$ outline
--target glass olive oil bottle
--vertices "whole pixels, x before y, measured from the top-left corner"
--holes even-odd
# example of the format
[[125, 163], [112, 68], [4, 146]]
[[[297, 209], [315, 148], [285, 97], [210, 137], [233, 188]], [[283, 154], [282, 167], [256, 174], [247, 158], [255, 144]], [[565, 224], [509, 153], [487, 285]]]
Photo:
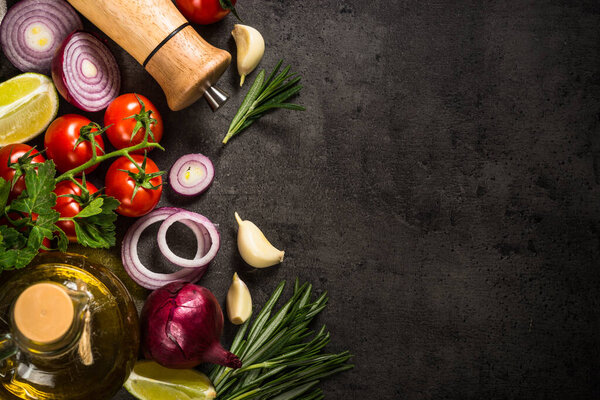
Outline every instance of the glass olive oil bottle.
[[62, 253], [46, 253], [37, 257], [31, 265], [21, 270], [0, 275], [0, 399], [105, 400], [111, 398], [119, 389], [127, 378], [137, 358], [139, 342], [138, 316], [132, 299], [124, 286], [112, 272], [105, 268], [91, 263], [84, 256]]

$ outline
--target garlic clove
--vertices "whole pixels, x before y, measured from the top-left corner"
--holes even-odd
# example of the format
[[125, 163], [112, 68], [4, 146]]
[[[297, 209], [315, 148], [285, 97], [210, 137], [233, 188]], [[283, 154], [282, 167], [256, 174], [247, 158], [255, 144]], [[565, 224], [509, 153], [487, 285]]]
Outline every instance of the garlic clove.
[[253, 222], [246, 220], [242, 220], [237, 212], [235, 212], [235, 217], [239, 225], [237, 241], [240, 254], [246, 263], [256, 268], [263, 268], [272, 266], [278, 264], [284, 260], [284, 251], [279, 250], [270, 243], [259, 228]]
[[233, 280], [227, 295], [227, 311], [229, 319], [233, 324], [238, 325], [243, 324], [250, 316], [252, 312], [252, 299], [248, 288], [244, 282], [238, 277], [237, 273], [234, 273]]
[[261, 60], [264, 54], [265, 46], [264, 40], [259, 31], [252, 27], [239, 24], [235, 24], [232, 33], [232, 35], [236, 43], [237, 51], [237, 66], [240, 77], [240, 86], [242, 86], [245, 80], [245, 77], [255, 69]]

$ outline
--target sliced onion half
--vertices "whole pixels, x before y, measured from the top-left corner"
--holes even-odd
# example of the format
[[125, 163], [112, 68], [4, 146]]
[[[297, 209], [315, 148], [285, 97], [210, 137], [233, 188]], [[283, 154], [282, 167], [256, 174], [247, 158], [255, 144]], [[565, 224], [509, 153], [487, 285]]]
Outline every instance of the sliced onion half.
[[114, 57], [107, 47], [95, 36], [87, 32], [77, 31], [68, 36], [57, 51], [52, 62], [52, 78], [58, 90], [65, 99], [70, 103], [85, 111], [93, 112], [102, 110], [108, 106], [112, 100], [117, 97], [120, 89], [121, 79], [118, 67]]
[[[197, 268], [186, 268], [176, 272], [164, 274], [151, 271], [143, 265], [139, 257], [137, 249], [138, 243], [142, 233], [146, 228], [154, 223], [165, 220], [169, 217], [184, 210], [176, 208], [159, 208], [139, 219], [130, 228], [126, 234], [123, 242], [121, 254], [124, 267], [126, 271], [134, 281], [143, 287], [153, 290], [157, 289], [171, 282], [180, 280], [194, 282], [201, 278], [208, 266], [208, 262]], [[196, 254], [193, 260], [204, 260], [209, 249], [206, 245], [205, 235], [203, 226], [194, 221], [187, 219], [179, 219], [177, 220], [190, 228], [194, 235], [198, 244]]]
[[[183, 210], [168, 216], [161, 225], [157, 235], [159, 248], [162, 254], [172, 263], [184, 268], [198, 268], [207, 265], [217, 254], [220, 244], [220, 236], [214, 224], [207, 218], [199, 214]], [[191, 259], [185, 259], [173, 253], [169, 247], [166, 240], [166, 233], [170, 226], [176, 222], [182, 222], [187, 220], [194, 222], [203, 227], [208, 232], [208, 236], [210, 240], [210, 245], [203, 257]], [[206, 240], [203, 236], [202, 241]]]
[[188, 154], [178, 159], [171, 168], [169, 176], [169, 184], [177, 193], [186, 196], [190, 196], [197, 195], [205, 191], [212, 182], [214, 177], [214, 167], [209, 158], [201, 154]]
[[24, 72], [32, 72], [45, 73], [49, 71], [54, 53], [68, 34], [77, 29], [82, 29], [82, 22], [75, 10], [66, 2], [62, 0], [21, 0], [10, 8], [2, 20], [0, 27], [0, 41], [3, 51], [7, 58], [15, 67]]

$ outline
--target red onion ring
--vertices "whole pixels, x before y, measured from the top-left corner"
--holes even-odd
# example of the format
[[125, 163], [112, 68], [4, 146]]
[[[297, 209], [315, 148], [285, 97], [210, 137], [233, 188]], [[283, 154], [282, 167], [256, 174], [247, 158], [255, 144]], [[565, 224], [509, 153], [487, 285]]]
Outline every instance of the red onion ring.
[[[157, 209], [136, 221], [128, 230], [123, 241], [121, 253], [123, 265], [125, 270], [132, 279], [141, 286], [149, 289], [154, 290], [163, 286], [168, 283], [179, 280], [194, 282], [201, 278], [206, 270], [207, 264], [204, 268], [188, 269], [183, 269], [174, 273], [165, 274], [153, 272], [149, 270], [142, 264], [137, 251], [137, 247], [140, 236], [145, 229], [152, 224], [166, 219], [172, 215], [178, 213], [183, 210], [176, 208], [170, 208], [166, 207]], [[194, 259], [201, 259], [206, 252], [207, 247], [204, 246], [204, 236], [200, 225], [188, 220], [179, 220], [191, 229], [195, 236], [198, 243], [198, 249]]]
[[[153, 223], [163, 220], [170, 215], [179, 210], [163, 210], [161, 209], [151, 215], [150, 214], [141, 219], [129, 230], [124, 241], [122, 249], [122, 259], [126, 272], [140, 285], [149, 289], [155, 289], [162, 286], [167, 283], [178, 280], [188, 280], [193, 281], [199, 279], [201, 275], [204, 271], [188, 270], [182, 270], [174, 273], [166, 274], [156, 273], [148, 270], [141, 262], [137, 253], [137, 245], [140, 236], [144, 229]], [[191, 225], [185, 224], [192, 229], [198, 240], [201, 234], [193, 222]], [[204, 252], [203, 246], [199, 245], [196, 257]]]
[[10, 8], [2, 20], [0, 27], [0, 42], [3, 51], [7, 58], [15, 67], [24, 72], [30, 72], [47, 73], [50, 68], [55, 51], [61, 44], [66, 36], [73, 31], [83, 27], [81, 20], [73, 8], [63, 0], [22, 0]]
[[211, 240], [210, 235], [208, 231], [203, 225], [199, 225], [199, 228], [202, 233], [204, 240], [204, 244], [203, 242], [204, 249], [209, 249], [211, 245]]
[[[209, 158], [201, 154], [188, 154], [178, 159], [171, 168], [169, 176], [169, 184], [177, 193], [186, 196], [190, 196], [197, 195], [205, 191], [212, 182], [214, 177], [214, 167]], [[198, 176], [200, 174], [203, 176]]]
[[[168, 216], [161, 225], [157, 235], [159, 249], [164, 256], [172, 263], [184, 268], [198, 268], [206, 265], [213, 260], [217, 253], [220, 245], [220, 239], [218, 231], [212, 222], [207, 218], [199, 214], [183, 210]], [[210, 241], [210, 245], [209, 249], [201, 259], [186, 259], [174, 254], [168, 246], [166, 239], [166, 233], [169, 227], [175, 222], [189, 220], [203, 226], [209, 234]]]
[[77, 31], [70, 34], [63, 42], [52, 61], [52, 77], [58, 91], [68, 102], [85, 111], [94, 112], [106, 108], [117, 96], [119, 92], [121, 81], [119, 70], [114, 57], [107, 47], [91, 33]]

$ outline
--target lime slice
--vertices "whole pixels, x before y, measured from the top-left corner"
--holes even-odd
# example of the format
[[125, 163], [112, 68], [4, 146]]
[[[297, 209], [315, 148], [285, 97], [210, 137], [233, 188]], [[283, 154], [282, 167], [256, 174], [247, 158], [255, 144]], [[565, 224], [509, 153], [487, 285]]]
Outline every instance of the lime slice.
[[43, 132], [57, 114], [59, 103], [57, 92], [51, 79], [44, 75], [35, 73], [25, 73], [0, 83], [0, 147], [13, 143], [23, 143], [33, 138]]
[[132, 395], [141, 400], [195, 400], [214, 399], [216, 396], [216, 392], [208, 377], [202, 373], [198, 371], [190, 369], [184, 370], [166, 368], [152, 361], [141, 361], [136, 363], [129, 377], [124, 386]]

